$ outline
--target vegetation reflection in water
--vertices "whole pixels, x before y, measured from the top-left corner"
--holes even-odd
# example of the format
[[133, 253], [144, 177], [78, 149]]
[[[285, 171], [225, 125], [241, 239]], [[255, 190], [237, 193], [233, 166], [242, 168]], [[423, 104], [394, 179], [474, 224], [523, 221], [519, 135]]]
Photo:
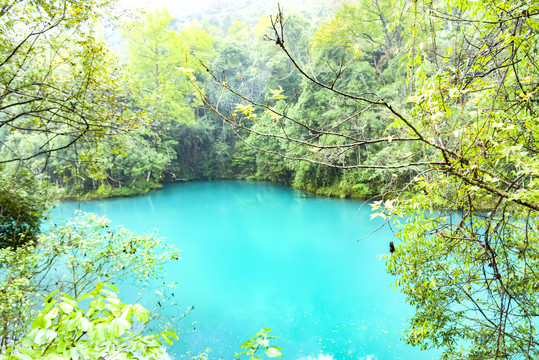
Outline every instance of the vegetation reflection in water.
[[[140, 232], [159, 228], [159, 233], [182, 250], [182, 261], [170, 264], [167, 281], [176, 280], [179, 284], [174, 297], [185, 311], [191, 305], [196, 307], [182, 322], [183, 333], [171, 351], [178, 357], [188, 351], [199, 353], [211, 347], [210, 358], [232, 358], [241, 343], [261, 328], [271, 328], [273, 334], [281, 336], [275, 343], [282, 348], [286, 359], [432, 359], [433, 355], [408, 346], [399, 339], [410, 311], [401, 294], [391, 286], [393, 279], [385, 271], [385, 265], [378, 255], [387, 253], [392, 235], [387, 227], [363, 240], [357, 241], [380, 225], [380, 220], [369, 221], [370, 207], [362, 207], [359, 201], [311, 197], [300, 192], [274, 184], [232, 181], [214, 182], [193, 182], [169, 185], [162, 190], [138, 197], [78, 203], [65, 201], [55, 211], [55, 217], [68, 218], [76, 209], [106, 215], [114, 222]], [[123, 301], [137, 301], [140, 297], [132, 288], [130, 292], [122, 291]]]

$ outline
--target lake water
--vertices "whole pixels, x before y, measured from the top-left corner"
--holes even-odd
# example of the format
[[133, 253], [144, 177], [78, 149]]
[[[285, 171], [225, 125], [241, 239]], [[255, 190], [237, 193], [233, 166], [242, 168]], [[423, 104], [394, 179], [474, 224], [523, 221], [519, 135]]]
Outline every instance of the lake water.
[[[421, 352], [400, 340], [402, 330], [411, 312], [400, 293], [392, 288], [393, 278], [385, 272], [385, 262], [378, 257], [388, 252], [392, 234], [387, 227], [358, 242], [362, 238], [380, 225], [380, 220], [370, 221], [370, 205], [359, 210], [362, 203], [358, 201], [312, 197], [302, 192], [269, 183], [230, 181], [192, 182], [167, 185], [161, 190], [137, 197], [78, 203], [65, 201], [54, 211], [54, 216], [68, 218], [76, 209], [108, 216], [113, 221], [139, 233], [155, 229], [182, 250], [182, 259], [167, 269], [168, 281], [177, 280], [179, 284], [174, 297], [183, 309], [192, 304], [196, 308], [181, 322], [185, 332], [171, 350], [178, 358], [189, 351], [199, 353], [211, 347], [210, 358], [232, 359], [233, 354], [241, 350], [238, 346], [262, 328], [270, 328], [273, 334], [281, 337], [273, 343], [283, 349], [284, 359], [356, 359], [375, 360], [398, 359], [423, 360], [435, 358], [434, 353]], [[136, 293], [121, 293], [123, 302], [132, 302], [139, 298]]]

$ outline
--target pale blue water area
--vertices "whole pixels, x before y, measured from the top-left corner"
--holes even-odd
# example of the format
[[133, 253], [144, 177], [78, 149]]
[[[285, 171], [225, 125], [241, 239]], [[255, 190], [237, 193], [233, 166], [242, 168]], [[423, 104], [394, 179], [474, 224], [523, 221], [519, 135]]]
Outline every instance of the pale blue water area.
[[[182, 259], [167, 269], [168, 281], [177, 280], [179, 284], [174, 297], [183, 308], [195, 305], [194, 311], [181, 321], [185, 332], [171, 350], [179, 358], [188, 351], [199, 353], [211, 347], [211, 358], [232, 359], [233, 354], [241, 350], [238, 346], [262, 328], [270, 328], [273, 334], [281, 337], [273, 343], [283, 349], [284, 359], [404, 359], [423, 360], [436, 358], [433, 353], [421, 352], [400, 340], [405, 321], [411, 313], [401, 294], [392, 287], [393, 278], [385, 272], [385, 262], [378, 257], [388, 252], [392, 234], [386, 227], [361, 242], [357, 241], [380, 225], [380, 220], [370, 221], [370, 206], [365, 206], [358, 212], [362, 203], [358, 201], [312, 197], [299, 191], [269, 183], [230, 181], [192, 182], [167, 185], [161, 190], [137, 197], [78, 203], [65, 201], [55, 211], [53, 216], [67, 218], [77, 209], [108, 216], [113, 222], [140, 233], [156, 228], [182, 251]], [[134, 293], [122, 293], [123, 302], [131, 302], [141, 298]]]

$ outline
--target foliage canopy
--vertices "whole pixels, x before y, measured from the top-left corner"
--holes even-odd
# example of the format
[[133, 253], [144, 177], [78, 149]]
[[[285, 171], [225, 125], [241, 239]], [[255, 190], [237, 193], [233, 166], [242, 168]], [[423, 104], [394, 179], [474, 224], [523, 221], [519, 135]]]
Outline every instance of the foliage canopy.
[[44, 159], [39, 170], [43, 171], [51, 154], [73, 146], [77, 143], [95, 144], [105, 136], [117, 134], [137, 126], [139, 119], [135, 116], [124, 114], [125, 104], [121, 101], [126, 95], [123, 84], [125, 74], [103, 42], [99, 40], [96, 31], [97, 21], [103, 18], [104, 12], [111, 9], [112, 1], [104, 0], [82, 2], [69, 0], [61, 1], [46, 0], [42, 1], [3, 1], [0, 6], [0, 91], [0, 138], [2, 142], [0, 163], [23, 161], [38, 157]]

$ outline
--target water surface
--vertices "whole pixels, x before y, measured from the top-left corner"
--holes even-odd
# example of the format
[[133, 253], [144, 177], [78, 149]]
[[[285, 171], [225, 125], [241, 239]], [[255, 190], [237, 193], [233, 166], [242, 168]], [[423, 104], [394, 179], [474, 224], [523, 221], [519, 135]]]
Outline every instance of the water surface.
[[[167, 269], [168, 281], [177, 280], [179, 284], [174, 297], [183, 308], [195, 305], [194, 311], [181, 321], [185, 332], [172, 350], [179, 357], [189, 351], [197, 354], [211, 347], [211, 358], [232, 359], [233, 354], [240, 350], [239, 346], [261, 328], [271, 328], [272, 333], [282, 337], [274, 342], [283, 349], [284, 359], [406, 359], [421, 360], [434, 358], [433, 354], [421, 352], [399, 340], [406, 321], [411, 313], [401, 294], [393, 289], [393, 278], [385, 272], [385, 262], [378, 257], [388, 252], [388, 243], [393, 239], [389, 229], [384, 228], [366, 239], [356, 241], [380, 226], [380, 220], [370, 221], [370, 208], [358, 201], [312, 197], [301, 192], [270, 183], [220, 181], [216, 182], [192, 182], [167, 185], [161, 190], [137, 197], [79, 203], [63, 202], [55, 212], [56, 217], [69, 217], [76, 209], [106, 215], [115, 224], [120, 224], [134, 231], [143, 232], [156, 228], [182, 251], [182, 259]], [[137, 301], [138, 295], [121, 293], [123, 302]]]

